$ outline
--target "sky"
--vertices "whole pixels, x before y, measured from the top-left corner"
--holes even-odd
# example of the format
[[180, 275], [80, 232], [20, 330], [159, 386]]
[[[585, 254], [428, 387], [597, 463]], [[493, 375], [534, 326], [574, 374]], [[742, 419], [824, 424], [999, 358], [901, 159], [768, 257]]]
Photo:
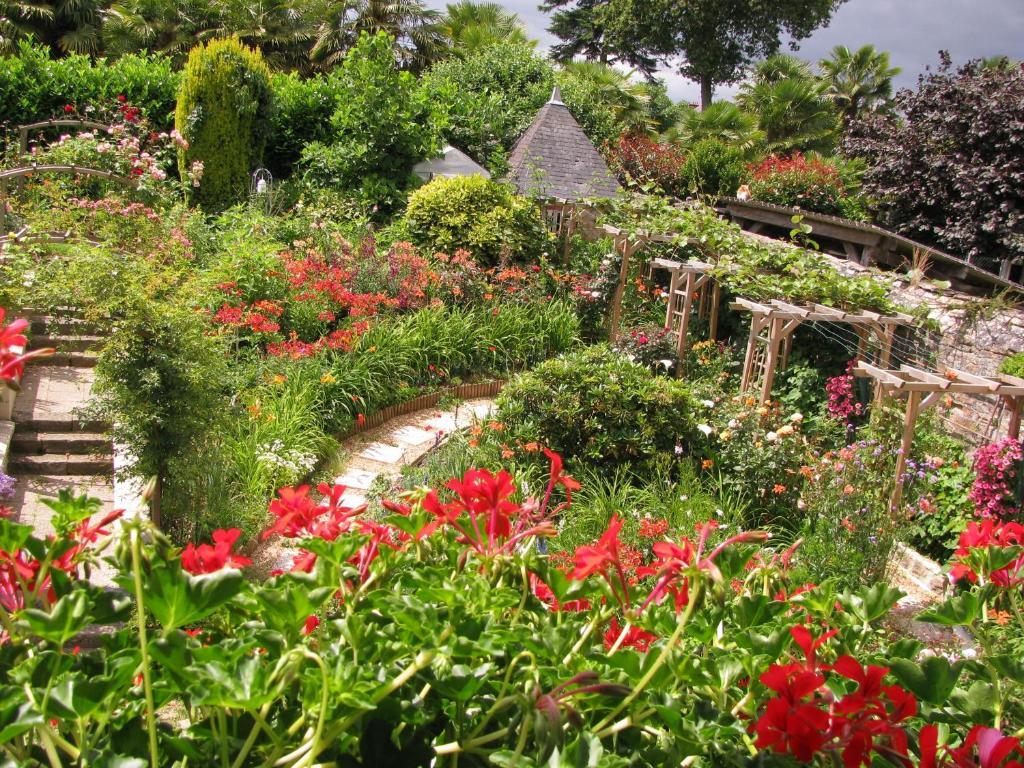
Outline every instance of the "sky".
[[[1024, 60], [1024, 0], [847, 0], [833, 17], [829, 26], [818, 30], [801, 43], [796, 55], [814, 62], [825, 57], [834, 45], [843, 44], [853, 48], [869, 43], [890, 52], [892, 64], [903, 69], [896, 86], [913, 87], [919, 74], [928, 66], [937, 66], [939, 50], [949, 50], [955, 63], [983, 56], [1003, 55]], [[506, 7], [519, 15], [531, 36], [539, 40], [544, 49], [555, 40], [547, 31], [548, 15], [538, 9], [538, 0], [498, 0]], [[699, 101], [699, 86], [669, 71], [662, 74], [674, 100]], [[735, 94], [735, 88], [722, 87], [716, 90], [715, 98], [728, 98]], [[427, 0], [428, 5], [443, 10], [446, 0]]]

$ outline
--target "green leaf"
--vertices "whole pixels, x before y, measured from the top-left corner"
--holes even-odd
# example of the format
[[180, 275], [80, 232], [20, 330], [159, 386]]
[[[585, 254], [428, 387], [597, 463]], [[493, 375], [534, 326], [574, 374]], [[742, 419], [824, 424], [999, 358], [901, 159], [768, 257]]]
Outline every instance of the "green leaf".
[[890, 587], [882, 581], [867, 588], [863, 588], [855, 593], [845, 592], [838, 598], [841, 605], [864, 623], [872, 623], [886, 616], [892, 608], [904, 594], [900, 590]]
[[983, 602], [978, 593], [971, 591], [951, 598], [922, 612], [917, 618], [919, 621], [938, 624], [946, 626], [968, 626], [977, 621], [981, 614]]
[[89, 622], [88, 597], [85, 591], [77, 590], [59, 599], [48, 611], [33, 609], [26, 609], [21, 612], [19, 624], [27, 627], [32, 634], [57, 645], [62, 645], [82, 631]]
[[920, 699], [934, 706], [944, 705], [955, 688], [963, 668], [963, 662], [951, 663], [943, 657], [933, 655], [919, 664], [907, 659], [892, 659], [889, 663], [891, 673], [907, 689]]
[[[245, 580], [241, 572], [235, 569], [223, 569], [213, 573], [194, 576], [182, 570], [177, 562], [171, 563], [157, 562], [147, 576], [144, 598], [146, 608], [164, 628], [165, 632], [195, 623], [214, 612], [244, 588]], [[122, 582], [128, 581], [126, 588], [132, 586], [126, 577]]]

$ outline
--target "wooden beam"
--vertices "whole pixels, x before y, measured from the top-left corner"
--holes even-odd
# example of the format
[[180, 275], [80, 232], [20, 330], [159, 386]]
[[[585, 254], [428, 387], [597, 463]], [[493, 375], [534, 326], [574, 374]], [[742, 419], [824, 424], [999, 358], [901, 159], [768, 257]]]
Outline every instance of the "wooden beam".
[[900, 371], [909, 374], [920, 381], [934, 386], [943, 391], [950, 389], [953, 383], [950, 379], [938, 376], [932, 373], [905, 364], [900, 367]]
[[919, 392], [910, 392], [908, 398], [905, 414], [901, 445], [897, 458], [895, 473], [895, 483], [890, 505], [891, 511], [898, 512], [902, 498], [902, 477], [905, 471], [907, 461], [912, 445], [921, 396]]

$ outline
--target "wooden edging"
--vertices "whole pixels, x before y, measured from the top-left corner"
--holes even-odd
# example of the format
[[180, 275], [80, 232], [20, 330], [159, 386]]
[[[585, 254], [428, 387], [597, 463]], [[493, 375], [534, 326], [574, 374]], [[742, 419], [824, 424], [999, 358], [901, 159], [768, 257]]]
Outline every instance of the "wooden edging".
[[390, 406], [367, 417], [362, 424], [355, 424], [345, 432], [336, 434], [336, 439], [342, 441], [360, 433], [379, 428], [392, 419], [418, 411], [434, 407], [444, 398], [449, 397], [465, 400], [494, 396], [500, 393], [506, 382], [501, 379], [487, 382], [464, 384], [415, 397], [410, 400]]

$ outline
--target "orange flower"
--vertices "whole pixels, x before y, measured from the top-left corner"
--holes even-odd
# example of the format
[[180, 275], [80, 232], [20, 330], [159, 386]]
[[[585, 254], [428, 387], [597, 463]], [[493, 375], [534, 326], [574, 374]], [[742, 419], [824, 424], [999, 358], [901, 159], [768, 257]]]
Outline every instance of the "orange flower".
[[359, 427], [365, 426], [366, 422], [366, 416], [362, 413], [357, 413], [357, 423]]
[[849, 532], [855, 532], [856, 528], [855, 524], [848, 518], [850, 517], [846, 517], [842, 520], [842, 524]]
[[532, 441], [527, 443], [523, 446], [526, 451], [531, 453], [536, 452], [540, 450], [539, 443]]
[[477, 439], [473, 438], [469, 440], [468, 441], [468, 445], [472, 447], [476, 447], [479, 445], [479, 441]]
[[852, 484], [848, 484], [843, 488], [843, 492], [845, 495], [849, 495], [853, 494], [856, 490]]
[[494, 431], [501, 431], [505, 429], [505, 425], [503, 423], [495, 421], [488, 422], [488, 428]]
[[502, 449], [501, 455], [503, 459], [513, 458], [515, 452], [505, 444], [503, 444]]
[[780, 495], [786, 492], [787, 489], [785, 485], [779, 484], [778, 483], [773, 486], [772, 490], [776, 495]]
[[481, 435], [483, 430], [480, 426], [473, 426], [470, 431], [473, 436], [477, 436]]
[[1008, 624], [1011, 617], [1009, 612], [996, 610], [990, 614], [997, 625], [1004, 626]]
[[713, 467], [714, 463], [712, 459], [704, 459], [701, 464], [702, 469], [707, 470], [711, 469]]

